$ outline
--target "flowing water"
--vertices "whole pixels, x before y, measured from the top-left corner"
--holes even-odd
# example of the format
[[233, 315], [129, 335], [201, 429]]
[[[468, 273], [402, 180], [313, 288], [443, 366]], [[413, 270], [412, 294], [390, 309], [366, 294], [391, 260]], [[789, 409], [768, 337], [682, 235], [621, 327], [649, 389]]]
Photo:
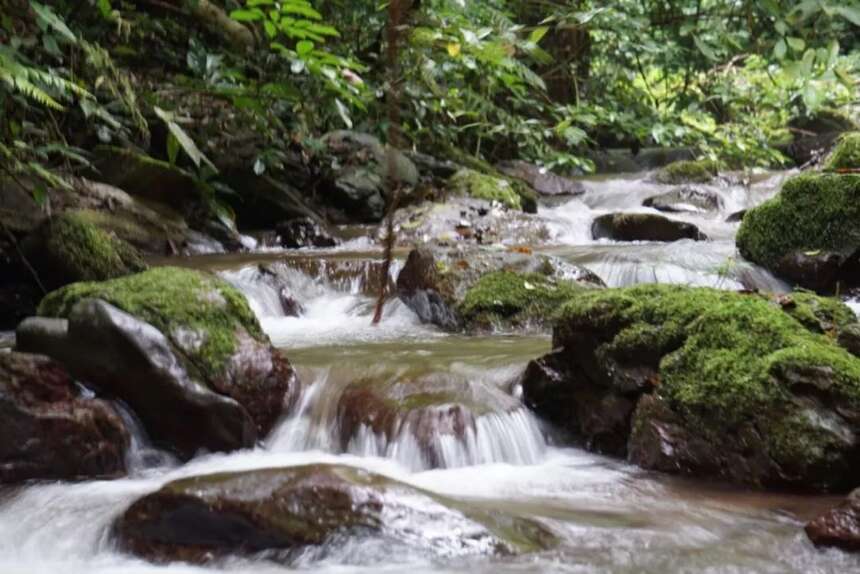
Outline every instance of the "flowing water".
[[[548, 336], [501, 335], [468, 337], [445, 334], [419, 323], [414, 314], [396, 300], [388, 303], [381, 327], [370, 327], [373, 288], [380, 280], [379, 252], [354, 253], [355, 244], [331, 252], [265, 253], [197, 258], [187, 263], [215, 270], [244, 292], [273, 342], [284, 349], [305, 384], [302, 397], [263, 444], [252, 450], [229, 454], [203, 455], [184, 465], [151, 447], [131, 413], [122, 413], [136, 435], [130, 459], [131, 477], [122, 480], [43, 484], [0, 491], [0, 573], [122, 573], [283, 572], [292, 568], [316, 573], [377, 572], [428, 572], [711, 573], [860, 573], [860, 559], [839, 551], [814, 549], [801, 530], [804, 522], [835, 503], [838, 498], [753, 492], [650, 473], [620, 462], [568, 447], [518, 402], [516, 380], [528, 361], [550, 350]], [[403, 549], [366, 537], [310, 550], [294, 557], [288, 566], [261, 559], [237, 558], [205, 566], [150, 564], [117, 552], [110, 535], [110, 523], [138, 498], [181, 476], [312, 463], [355, 465], [488, 510], [537, 520], [555, 535], [559, 542], [548, 550], [509, 557], [454, 557], [413, 547]], [[640, 202], [660, 188], [634, 177], [589, 180], [586, 195], [538, 213], [551, 231], [551, 244], [540, 249], [591, 268], [611, 286], [656, 282], [781, 290], [787, 287], [763, 270], [737, 259], [732, 242], [737, 225], [723, 222], [727, 214], [759, 203], [777, 190], [781, 174], [745, 186], [718, 186], [723, 205], [719, 213], [671, 215], [698, 224], [712, 241], [659, 244], [593, 241], [588, 230], [594, 216], [614, 211], [648, 211]], [[384, 382], [410, 380], [449, 392], [473, 406], [465, 433], [423, 432], [419, 421], [405, 419], [387, 433], [361, 426], [344, 437], [337, 406], [352, 382], [365, 379]], [[456, 525], [444, 522], [411, 525], [416, 534], [443, 544]], [[300, 317], [284, 316], [284, 293], [303, 309]]]

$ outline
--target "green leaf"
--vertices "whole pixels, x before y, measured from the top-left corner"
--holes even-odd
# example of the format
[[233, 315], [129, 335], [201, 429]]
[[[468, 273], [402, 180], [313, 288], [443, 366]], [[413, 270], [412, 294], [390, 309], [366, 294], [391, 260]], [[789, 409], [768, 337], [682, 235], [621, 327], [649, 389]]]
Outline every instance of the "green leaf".
[[841, 16], [856, 26], [860, 26], [860, 7], [856, 5], [849, 5], [835, 6], [834, 11]]
[[350, 117], [349, 112], [346, 106], [342, 103], [340, 99], [336, 98], [335, 102], [338, 113], [344, 123], [348, 129], [352, 129], [353, 123]]
[[256, 8], [251, 10], [247, 10], [241, 9], [232, 11], [230, 14], [231, 19], [241, 22], [257, 21], [263, 19], [265, 15], [261, 9]]
[[171, 130], [168, 134], [167, 143], [167, 151], [169, 163], [172, 165], [176, 165], [177, 160], [179, 151], [181, 146], [178, 140], [175, 136]]
[[313, 51], [314, 47], [314, 43], [312, 41], [304, 40], [296, 43], [296, 51], [299, 56], [305, 56], [309, 54]]
[[549, 30], [549, 27], [545, 26], [541, 26], [533, 30], [530, 35], [528, 40], [530, 43], [537, 44], [542, 40]]
[[796, 37], [787, 37], [786, 40], [789, 47], [793, 50], [797, 52], [801, 52], [805, 49], [806, 45], [805, 41], [803, 39]]
[[64, 22], [51, 8], [31, 0], [30, 5], [33, 10], [36, 14], [38, 19], [46, 26], [53, 29], [69, 42], [73, 43], [77, 43], [77, 38]]
[[217, 173], [217, 170], [214, 165], [199, 149], [193, 140], [176, 122], [172, 113], [164, 110], [154, 105], [154, 110], [157, 116], [164, 121], [167, 126], [170, 133], [192, 161], [196, 167], [200, 168], [202, 163], [208, 166]]
[[774, 52], [773, 50], [774, 56], [779, 60], [783, 60], [787, 52], [787, 47], [786, 43], [784, 39], [779, 39], [776, 43], [774, 47]]
[[697, 47], [704, 56], [708, 59], [714, 61], [718, 60], [717, 56], [713, 50], [700, 36], [697, 35], [693, 37], [694, 41]]

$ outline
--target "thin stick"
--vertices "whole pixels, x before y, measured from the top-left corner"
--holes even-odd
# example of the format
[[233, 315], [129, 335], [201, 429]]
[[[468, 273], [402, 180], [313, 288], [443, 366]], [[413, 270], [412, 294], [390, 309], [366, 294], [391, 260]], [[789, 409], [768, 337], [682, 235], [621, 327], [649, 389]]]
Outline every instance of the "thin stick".
[[391, 200], [387, 215], [386, 233], [384, 249], [384, 258], [380, 278], [379, 292], [372, 324], [376, 326], [381, 322], [385, 301], [395, 242], [394, 216], [399, 200], [400, 188], [397, 179], [397, 150], [400, 139], [399, 126], [400, 121], [399, 106], [400, 87], [399, 50], [399, 38], [405, 0], [391, 0], [388, 9], [387, 38], [387, 59], [389, 75], [387, 101], [388, 130], [387, 165], [387, 175], [386, 182]]

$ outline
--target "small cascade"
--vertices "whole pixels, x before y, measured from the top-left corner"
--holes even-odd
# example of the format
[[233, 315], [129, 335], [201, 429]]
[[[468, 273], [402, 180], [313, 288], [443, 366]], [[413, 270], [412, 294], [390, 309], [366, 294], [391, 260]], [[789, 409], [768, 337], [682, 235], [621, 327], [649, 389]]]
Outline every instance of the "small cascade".
[[123, 422], [130, 435], [129, 448], [126, 457], [127, 470], [130, 475], [138, 475], [152, 469], [162, 469], [175, 467], [179, 465], [178, 459], [170, 453], [154, 446], [138, 417], [121, 401], [114, 401], [113, 405]]

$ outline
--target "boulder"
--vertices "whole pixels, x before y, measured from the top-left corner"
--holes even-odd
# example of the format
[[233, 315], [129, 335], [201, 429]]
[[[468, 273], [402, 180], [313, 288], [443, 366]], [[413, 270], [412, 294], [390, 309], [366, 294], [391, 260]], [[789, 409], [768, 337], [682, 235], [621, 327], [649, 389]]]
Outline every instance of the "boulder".
[[[348, 131], [336, 131], [325, 135], [322, 140], [325, 150], [321, 161], [324, 165], [323, 174], [325, 192], [321, 198], [326, 203], [338, 209], [344, 221], [371, 223], [382, 220], [389, 200], [385, 181], [390, 178], [402, 187], [401, 202], [408, 190], [418, 183], [419, 173], [412, 161], [401, 152], [381, 144], [377, 138], [368, 134]], [[393, 167], [393, 177], [389, 172]]]
[[397, 292], [400, 299], [418, 315], [422, 322], [435, 324], [447, 330], [492, 328], [501, 329], [530, 326], [539, 327], [548, 325], [554, 308], [568, 296], [580, 287], [603, 287], [602, 281], [590, 271], [547, 256], [536, 256], [529, 250], [502, 251], [479, 248], [466, 250], [421, 248], [411, 251], [397, 279]]
[[164, 204], [181, 211], [190, 204], [200, 200], [201, 192], [199, 185], [193, 176], [180, 168], [165, 161], [159, 160], [137, 151], [127, 148], [108, 146], [100, 146], [95, 149], [96, 159], [94, 163], [100, 179], [134, 196]]
[[839, 331], [838, 338], [838, 344], [855, 356], [860, 357], [860, 323], [855, 323], [846, 326]]
[[645, 213], [625, 213], [608, 214], [597, 217], [592, 224], [592, 236], [596, 239], [610, 239], [616, 241], [648, 241], [669, 242], [687, 239], [699, 241], [708, 239], [694, 224], [673, 220], [660, 215]]
[[777, 196], [748, 212], [744, 218], [736, 238], [738, 248], [742, 256], [801, 286], [825, 293], [843, 291], [860, 283], [860, 175], [845, 175], [810, 173], [794, 177], [787, 181]]
[[528, 406], [573, 433], [591, 450], [625, 457], [644, 468], [709, 477], [758, 486], [797, 488], [818, 491], [845, 489], [860, 482], [860, 360], [835, 344], [831, 335], [821, 333], [822, 327], [833, 322], [836, 329], [843, 329], [850, 313], [836, 301], [824, 300], [810, 294], [799, 294], [790, 302], [758, 295], [676, 286], [650, 285], [620, 289], [581, 291], [564, 306], [553, 332], [553, 352], [529, 365], [523, 377], [523, 397]]
[[842, 133], [857, 130], [859, 126], [846, 115], [830, 110], [824, 109], [812, 116], [801, 116], [792, 119], [789, 124], [793, 137], [792, 141], [783, 152], [799, 166], [805, 165], [820, 159], [833, 145]]
[[79, 281], [98, 281], [119, 277], [140, 271], [146, 268], [138, 250], [114, 235], [98, 228], [86, 217], [77, 212], [65, 212], [43, 223], [38, 230], [28, 236], [23, 245], [23, 249], [28, 259], [37, 271], [42, 282], [46, 288], [51, 289]]
[[838, 172], [843, 171], [860, 170], [860, 131], [843, 134], [839, 140], [835, 148], [826, 161], [824, 165], [824, 170]]
[[853, 552], [860, 552], [860, 488], [850, 494], [844, 502], [811, 521], [805, 526], [805, 531], [811, 541], [817, 546], [834, 547]]
[[431, 558], [509, 553], [544, 548], [554, 541], [552, 536], [536, 523], [490, 511], [472, 510], [465, 505], [357, 468], [335, 465], [310, 465], [198, 476], [172, 482], [134, 503], [116, 522], [114, 531], [122, 548], [146, 559], [161, 562], [178, 560], [201, 562], [228, 555], [266, 552], [265, 558], [288, 562], [291, 550], [336, 548], [357, 539], [380, 538], [392, 552], [423, 552]]
[[654, 180], [659, 183], [672, 185], [690, 183], [708, 183], [714, 180], [717, 176], [719, 172], [720, 166], [719, 162], [708, 160], [696, 160], [692, 161], [676, 161], [666, 166], [657, 172], [654, 176]]
[[728, 223], [737, 223], [742, 222], [748, 210], [747, 209], [743, 209], [732, 213], [724, 220]]
[[111, 405], [101, 400], [86, 398], [65, 369], [47, 357], [13, 352], [0, 352], [0, 436], [0, 483], [15, 483], [32, 479], [67, 480], [120, 477], [126, 473], [125, 457], [130, 438], [123, 421]]
[[439, 159], [430, 155], [419, 152], [411, 151], [405, 151], [406, 156], [415, 164], [418, 169], [420, 174], [427, 177], [442, 179], [447, 179], [464, 167], [449, 160]]
[[279, 236], [281, 245], [286, 248], [295, 249], [309, 247], [326, 248], [338, 245], [338, 241], [327, 232], [320, 224], [308, 217], [295, 219], [280, 223], [276, 228], [276, 232]]
[[505, 175], [523, 181], [539, 194], [547, 196], [574, 196], [581, 195], [585, 192], [585, 188], [580, 182], [557, 175], [545, 169], [521, 160], [516, 160], [502, 163], [496, 167]]
[[650, 197], [643, 201], [643, 206], [650, 207], [659, 211], [668, 212], [710, 212], [719, 211], [723, 202], [715, 192], [693, 187], [681, 187], [681, 188]]
[[533, 213], [537, 213], [537, 199], [534, 191], [521, 181], [511, 180], [484, 174], [468, 169], [462, 169], [448, 179], [447, 188], [452, 195], [480, 199], [490, 202], [496, 202], [510, 209]]
[[46, 353], [67, 365], [71, 372], [100, 389], [124, 400], [138, 415], [155, 441], [188, 459], [199, 449], [226, 451], [248, 447], [267, 434], [298, 394], [298, 383], [289, 362], [270, 343], [241, 293], [215, 277], [194, 271], [175, 268], [157, 268], [147, 272], [107, 282], [74, 284], [46, 296], [39, 308], [40, 316], [68, 318], [68, 323], [39, 319], [23, 323], [18, 330], [18, 346], [24, 350]]

